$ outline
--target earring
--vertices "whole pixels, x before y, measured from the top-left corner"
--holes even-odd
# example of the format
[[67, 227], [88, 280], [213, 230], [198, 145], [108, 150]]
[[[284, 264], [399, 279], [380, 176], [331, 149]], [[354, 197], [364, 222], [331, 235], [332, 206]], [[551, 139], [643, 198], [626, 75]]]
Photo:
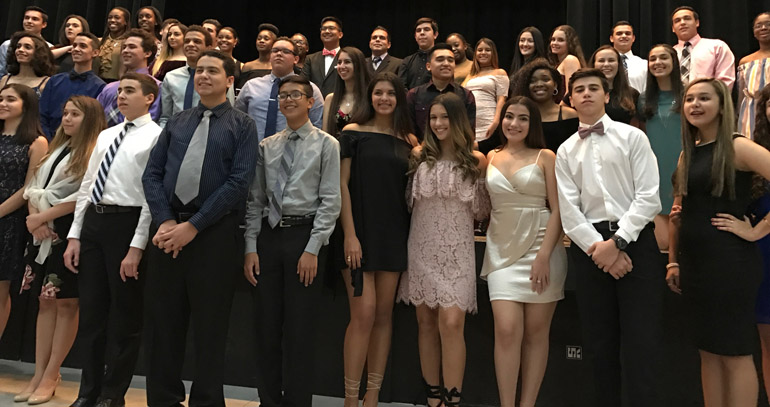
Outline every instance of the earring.
[[553, 94], [554, 96], [558, 95], [558, 89], [554, 89]]

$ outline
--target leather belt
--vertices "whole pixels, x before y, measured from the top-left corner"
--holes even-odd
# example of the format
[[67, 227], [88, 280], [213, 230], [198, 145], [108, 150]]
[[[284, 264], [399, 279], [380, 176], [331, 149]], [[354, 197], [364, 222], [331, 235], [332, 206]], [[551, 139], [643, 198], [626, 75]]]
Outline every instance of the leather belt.
[[139, 207], [134, 207], [113, 205], [109, 205], [91, 204], [91, 208], [93, 209], [95, 213], [100, 214], [104, 214], [127, 213], [132, 212], [142, 209]]

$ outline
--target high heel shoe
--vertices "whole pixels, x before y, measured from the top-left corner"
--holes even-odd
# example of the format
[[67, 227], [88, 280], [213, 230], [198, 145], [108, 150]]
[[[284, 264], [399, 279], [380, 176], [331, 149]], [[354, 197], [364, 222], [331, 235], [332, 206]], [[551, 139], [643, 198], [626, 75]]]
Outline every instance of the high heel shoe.
[[376, 373], [368, 373], [367, 378], [367, 385], [366, 390], [367, 394], [364, 397], [363, 403], [363, 407], [370, 405], [367, 401], [368, 392], [373, 390], [379, 392], [381, 388], [383, 380], [383, 375]]
[[442, 407], [444, 399], [443, 400], [442, 387], [439, 385], [429, 385], [423, 377], [423, 384], [425, 388], [427, 401], [426, 405], [430, 406], [430, 399], [436, 400], [440, 400], [436, 406], [437, 407]]
[[444, 398], [443, 403], [445, 407], [459, 407], [462, 396], [461, 392], [456, 389], [458, 388], [454, 387], [451, 390], [444, 388]]
[[360, 380], [355, 380], [344, 377], [344, 390], [345, 398], [355, 398], [358, 403], [360, 388]]
[[45, 403], [51, 400], [55, 394], [56, 389], [61, 381], [61, 375], [59, 375], [53, 388], [50, 393], [42, 395], [33, 394], [28, 397], [27, 402], [28, 405], [36, 405]]
[[23, 393], [19, 393], [14, 396], [14, 402], [26, 402], [32, 394], [32, 392], [21, 392]]

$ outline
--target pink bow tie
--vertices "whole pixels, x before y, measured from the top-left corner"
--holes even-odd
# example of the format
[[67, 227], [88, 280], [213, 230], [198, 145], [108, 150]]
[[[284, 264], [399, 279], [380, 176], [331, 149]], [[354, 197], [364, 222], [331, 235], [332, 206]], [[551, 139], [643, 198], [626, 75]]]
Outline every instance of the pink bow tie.
[[335, 48], [335, 50], [331, 50], [323, 49], [322, 54], [324, 56], [330, 56], [335, 57], [337, 52]]
[[601, 121], [590, 127], [582, 128], [578, 129], [579, 138], [584, 139], [589, 136], [594, 132], [600, 135], [604, 135], [605, 131], [603, 123]]

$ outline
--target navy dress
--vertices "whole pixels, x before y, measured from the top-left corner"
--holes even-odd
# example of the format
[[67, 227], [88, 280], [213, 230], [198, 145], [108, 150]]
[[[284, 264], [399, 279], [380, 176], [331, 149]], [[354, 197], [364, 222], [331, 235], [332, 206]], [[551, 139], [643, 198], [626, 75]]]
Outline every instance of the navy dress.
[[[24, 251], [28, 238], [25, 221], [27, 213], [26, 204], [15, 211], [0, 218], [0, 281], [18, 280], [22, 276], [24, 268]], [[28, 151], [30, 146], [26, 144], [19, 144], [13, 141], [13, 136], [7, 135], [0, 135], [0, 203], [5, 201], [24, 186], [29, 163]]]

